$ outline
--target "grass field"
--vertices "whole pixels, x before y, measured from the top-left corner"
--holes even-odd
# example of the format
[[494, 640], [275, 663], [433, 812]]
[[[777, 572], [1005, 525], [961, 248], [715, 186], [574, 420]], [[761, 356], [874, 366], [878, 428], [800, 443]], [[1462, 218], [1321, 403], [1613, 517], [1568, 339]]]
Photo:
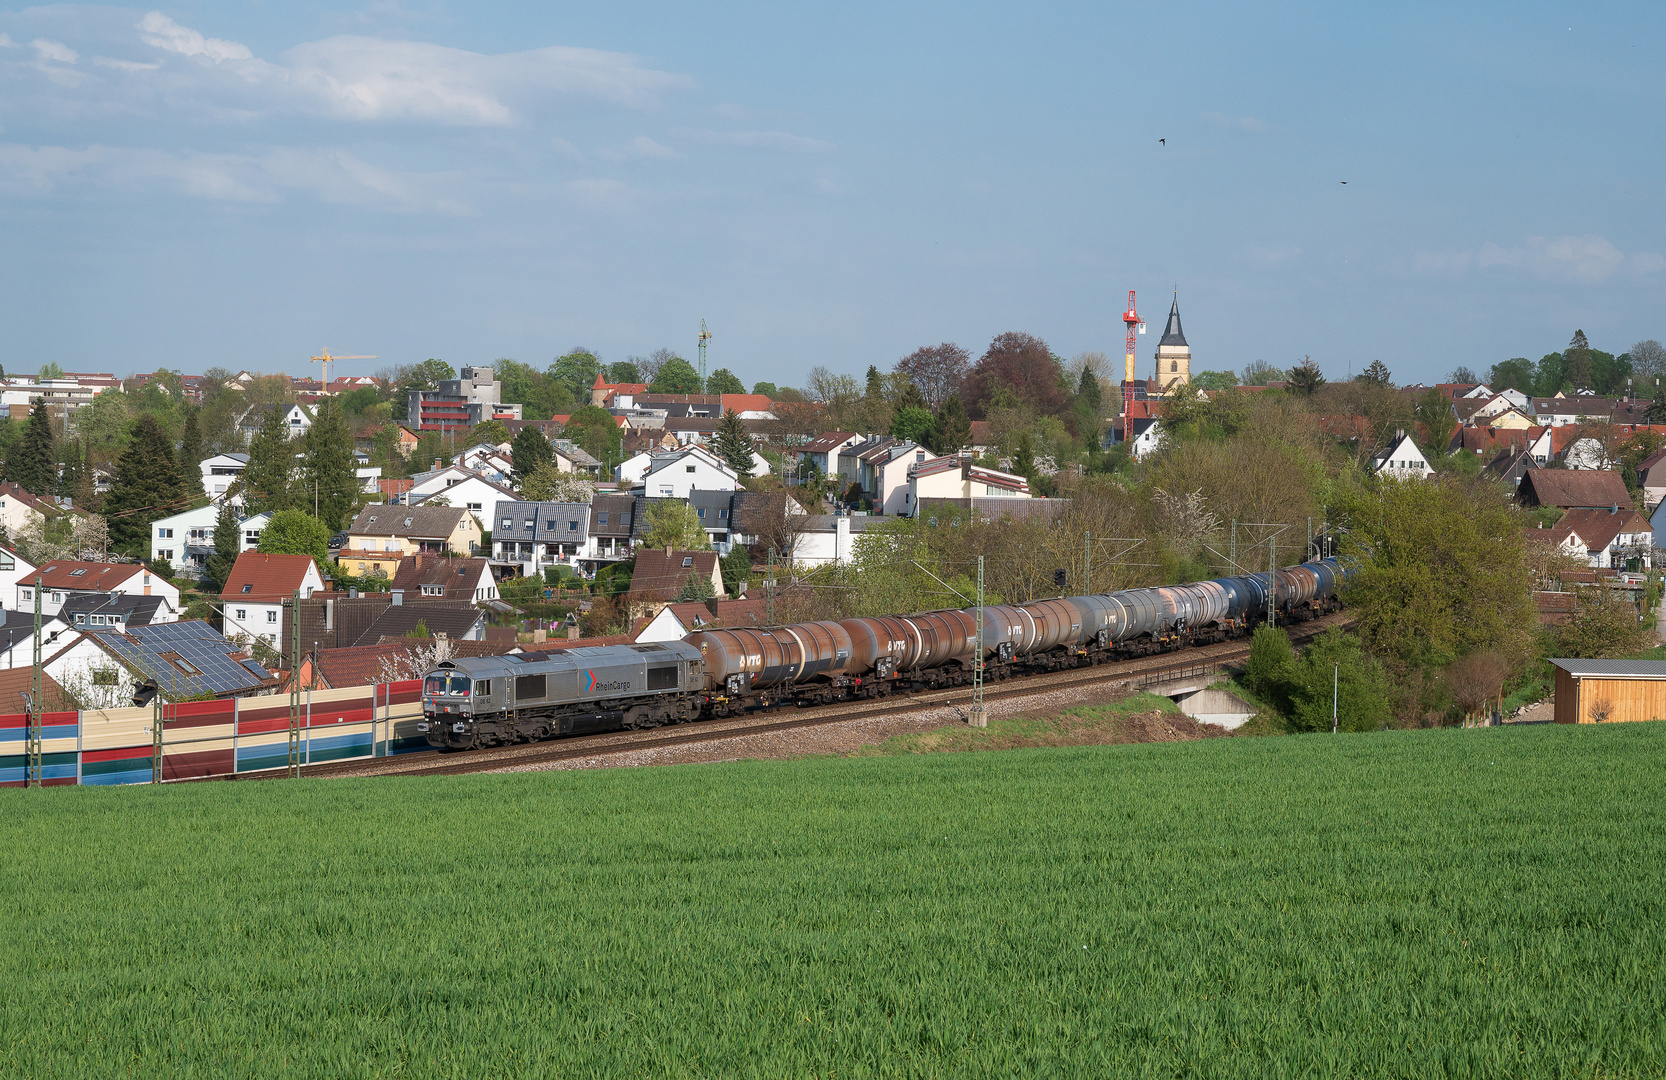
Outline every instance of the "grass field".
[[3, 792], [5, 868], [0, 880], [0, 1074], [32, 1076], [882, 1076], [1648, 1077], [1666, 1074], [1666, 724], [1293, 737], [404, 781], [319, 781]]

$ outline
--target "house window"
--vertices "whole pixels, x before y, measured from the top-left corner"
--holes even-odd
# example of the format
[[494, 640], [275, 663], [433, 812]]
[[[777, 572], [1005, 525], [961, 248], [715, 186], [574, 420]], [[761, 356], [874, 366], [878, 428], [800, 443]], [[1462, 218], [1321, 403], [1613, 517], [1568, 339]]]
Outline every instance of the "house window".
[[210, 532], [206, 529], [194, 528], [189, 531], [189, 540], [195, 542], [202, 542], [207, 540]]
[[[598, 519], [598, 524], [605, 527], [608, 523], [608, 514], [604, 512], [599, 514]], [[8, 569], [9, 567], [3, 567]]]
[[706, 509], [702, 507], [697, 509], [697, 518], [704, 519], [706, 515]]
[[167, 561], [172, 561], [174, 553], [173, 549], [162, 549], [157, 552], [157, 556], [160, 560]]
[[535, 529], [535, 521], [532, 519], [527, 519], [524, 523], [524, 527], [529, 530]]
[[59, 591], [53, 591], [51, 594], [51, 600], [56, 603], [62, 601], [64, 595]]
[[720, 520], [725, 520], [728, 516], [728, 510], [720, 507], [718, 514]]
[[471, 512], [483, 510], [483, 503], [470, 503], [466, 505]]
[[69, 576], [81, 576], [87, 573], [86, 568], [78, 568], [71, 571]]
[[553, 531], [556, 527], [555, 523], [552, 519], [551, 521], [546, 521], [546, 531]]
[[682, 565], [684, 568], [688, 568], [692, 567], [692, 556], [685, 556], [682, 561]]
[[501, 528], [506, 530], [512, 528], [512, 519], [507, 517], [501, 519]]
[[244, 537], [245, 544], [251, 546], [258, 545], [260, 537], [260, 530], [246, 530]]
[[1178, 369], [1177, 361], [1171, 360], [1171, 373], [1177, 373]]
[[278, 620], [278, 612], [275, 610], [268, 610], [266, 613], [266, 621], [269, 623], [276, 623]]
[[696, 467], [692, 465], [685, 466], [686, 473], [692, 474], [696, 472]]
[[568, 532], [576, 532], [579, 526], [579, 522], [575, 520], [570, 520], [568, 524]]
[[252, 592], [252, 584], [248, 583], [242, 585], [241, 589], [241, 593], [248, 594]]
[[22, 599], [27, 600], [33, 600], [33, 589], [23, 589], [21, 592]]
[[158, 537], [164, 539], [171, 539], [174, 535], [174, 530], [171, 528], [158, 528]]
[[429, 596], [444, 596], [444, 589], [443, 585], [423, 585], [421, 588], [422, 595]]

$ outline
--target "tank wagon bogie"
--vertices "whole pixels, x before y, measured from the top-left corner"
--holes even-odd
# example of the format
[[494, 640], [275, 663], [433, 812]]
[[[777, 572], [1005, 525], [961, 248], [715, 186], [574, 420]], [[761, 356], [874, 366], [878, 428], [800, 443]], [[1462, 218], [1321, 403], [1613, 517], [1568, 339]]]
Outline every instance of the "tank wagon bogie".
[[711, 628], [669, 643], [580, 648], [553, 653], [455, 659], [424, 676], [422, 727], [431, 745], [447, 748], [479, 747], [617, 727], [644, 728], [791, 704], [808, 706], [970, 684], [974, 679], [981, 613], [984, 675], [989, 680], [1093, 665], [1243, 637], [1267, 620], [1271, 607], [1279, 622], [1299, 622], [1338, 609], [1349, 571], [1332, 558], [1266, 573], [1167, 586], [962, 609], [761, 627]]

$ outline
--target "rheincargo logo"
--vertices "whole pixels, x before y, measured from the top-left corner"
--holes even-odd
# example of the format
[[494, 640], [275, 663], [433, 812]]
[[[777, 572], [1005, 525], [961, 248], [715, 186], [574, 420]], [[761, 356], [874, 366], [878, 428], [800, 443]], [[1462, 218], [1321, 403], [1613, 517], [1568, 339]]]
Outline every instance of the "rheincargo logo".
[[631, 685], [628, 680], [604, 683], [597, 680], [596, 673], [592, 670], [586, 670], [579, 673], [579, 683], [581, 692], [590, 693], [620, 691], [631, 690]]

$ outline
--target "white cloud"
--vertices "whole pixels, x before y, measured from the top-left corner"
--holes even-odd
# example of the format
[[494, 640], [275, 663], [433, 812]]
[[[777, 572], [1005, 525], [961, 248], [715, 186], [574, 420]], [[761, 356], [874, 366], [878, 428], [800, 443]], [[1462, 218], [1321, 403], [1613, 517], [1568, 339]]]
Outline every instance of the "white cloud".
[[252, 51], [241, 43], [206, 37], [197, 31], [180, 25], [159, 11], [151, 11], [145, 15], [138, 25], [142, 39], [146, 44], [185, 56], [200, 56], [216, 64], [228, 61], [253, 59]]
[[210, 200], [249, 203], [278, 203], [292, 193], [308, 193], [324, 202], [361, 205], [388, 210], [466, 214], [469, 208], [442, 191], [448, 178], [431, 174], [400, 173], [378, 168], [342, 150], [279, 148], [260, 154], [174, 153], [158, 150], [94, 145], [83, 147], [0, 145], [0, 191], [32, 190], [42, 192], [91, 188], [129, 193], [160, 192]]
[[822, 141], [781, 131], [763, 130], [748, 130], [726, 131], [703, 130], [688, 133], [691, 138], [714, 145], [769, 149], [802, 153], [820, 152], [830, 148], [830, 144]]
[[163, 65], [159, 63], [146, 63], [100, 56], [94, 56], [92, 62], [96, 65], [122, 71], [133, 72], [157, 70]]
[[644, 135], [638, 135], [625, 147], [600, 151], [597, 156], [604, 160], [618, 162], [637, 160], [671, 160], [681, 157], [675, 150], [663, 145]]
[[69, 64], [73, 64], [78, 61], [79, 55], [76, 51], [61, 43], [43, 38], [37, 38], [29, 43], [41, 60]]
[[0, 47], [9, 48], [21, 48], [22, 46], [10, 38], [9, 34], [4, 33], [0, 33]]
[[1655, 273], [1666, 269], [1666, 258], [1657, 252], [1624, 253], [1603, 236], [1571, 236], [1549, 237], [1530, 236], [1509, 248], [1489, 241], [1477, 251], [1423, 252], [1415, 256], [1414, 267], [1422, 273], [1458, 274], [1476, 270], [1503, 268], [1526, 272], [1544, 280], [1586, 284], [1599, 284], [1618, 274]]
[[1271, 129], [1264, 121], [1252, 116], [1233, 116], [1217, 112], [1207, 112], [1202, 115], [1205, 120], [1214, 125], [1225, 129], [1254, 134], [1266, 133]]

